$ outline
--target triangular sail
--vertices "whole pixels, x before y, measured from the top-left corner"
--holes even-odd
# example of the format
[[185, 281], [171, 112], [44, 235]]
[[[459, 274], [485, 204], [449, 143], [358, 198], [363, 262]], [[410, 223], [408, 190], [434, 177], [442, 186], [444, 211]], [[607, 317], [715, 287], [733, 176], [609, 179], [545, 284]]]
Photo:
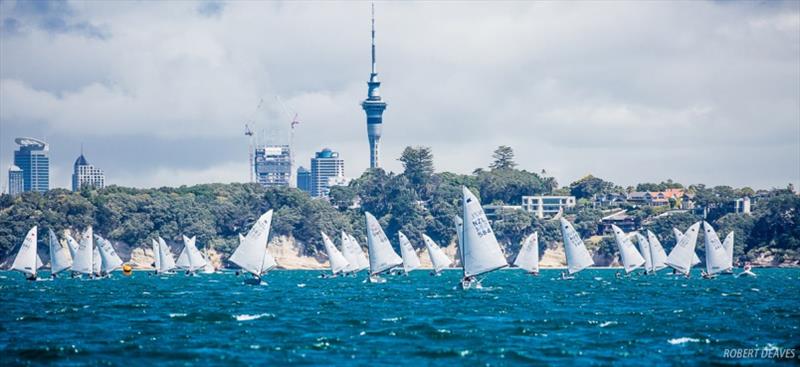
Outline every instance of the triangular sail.
[[75, 258], [76, 258], [79, 246], [78, 242], [70, 235], [69, 234], [65, 232], [64, 236], [67, 243], [67, 247], [69, 251], [71, 260], [74, 262]]
[[170, 271], [176, 268], [176, 266], [174, 258], [170, 248], [163, 239], [159, 235], [158, 240], [159, 266], [158, 270], [162, 273]]
[[705, 231], [704, 235], [706, 258], [706, 272], [709, 274], [714, 274], [731, 269], [728, 265], [727, 252], [715, 231], [708, 222], [703, 222], [703, 226]]
[[102, 262], [101, 270], [105, 273], [109, 273], [118, 268], [122, 266], [123, 262], [114, 249], [111, 242], [97, 235], [95, 235], [98, 248]]
[[421, 266], [420, 260], [416, 252], [411, 243], [408, 239], [402, 232], [398, 231], [398, 237], [401, 251], [401, 255], [403, 262], [403, 268], [406, 273], [418, 268]]
[[35, 277], [38, 269], [40, 265], [36, 263], [39, 262], [37, 251], [38, 227], [34, 225], [28, 232], [16, 256], [11, 268], [12, 270], [16, 270], [31, 276]]
[[663, 247], [657, 237], [653, 232], [648, 230], [647, 233], [649, 246], [649, 250], [650, 256], [652, 260], [652, 265], [649, 271], [656, 272], [667, 267], [666, 263], [667, 255]]
[[49, 229], [49, 243], [50, 261], [51, 273], [54, 275], [68, 269], [72, 266], [72, 258], [68, 246], [60, 242], [52, 229]]
[[342, 249], [343, 254], [350, 264], [355, 266], [353, 272], [364, 270], [369, 268], [369, 261], [365, 253], [354, 237], [343, 231], [341, 233]]
[[102, 258], [100, 254], [99, 247], [100, 246], [94, 246], [93, 248], [92, 261], [92, 272], [97, 275], [102, 273]]
[[539, 253], [538, 232], [534, 232], [534, 233], [526, 237], [521, 246], [518, 254], [513, 264], [518, 267], [532, 273], [539, 273]]
[[438, 273], [452, 265], [452, 261], [444, 252], [439, 245], [434, 242], [429, 236], [423, 234], [423, 239], [432, 262], [434, 272]]
[[701, 222], [697, 222], [687, 229], [686, 233], [681, 236], [679, 241], [670, 253], [665, 263], [667, 265], [687, 275], [693, 265], [693, 259], [695, 255], [695, 248], [699, 229]]
[[[633, 244], [628, 236], [617, 225], [612, 225], [612, 227], [623, 267], [626, 273], [629, 273], [642, 266], [645, 265], [646, 261]], [[636, 232], [637, 239], [641, 242], [645, 243], [646, 248], [650, 246], [646, 244], [646, 239]]]
[[734, 241], [734, 233], [732, 230], [726, 237], [723, 242], [723, 246], [726, 252], [726, 259], [727, 263], [726, 265], [728, 269], [733, 269], [733, 256], [734, 247], [733, 249]]
[[[676, 240], [676, 244], [680, 241], [684, 234], [684, 233], [679, 230], [675, 228], [673, 228], [673, 232]], [[694, 266], [699, 264], [702, 262], [701, 260], [696, 253], [693, 253], [692, 256], [691, 266], [694, 267]]]
[[326, 250], [329, 260], [331, 271], [334, 275], [349, 270], [350, 264], [340, 251], [337, 249], [335, 245], [331, 240], [324, 232], [320, 232], [322, 236], [324, 246]]
[[566, 219], [562, 218], [560, 220], [562, 235], [569, 274], [573, 274], [592, 266], [594, 264], [593, 260], [580, 236], [570, 223]]
[[76, 254], [73, 260], [72, 270], [82, 274], [91, 274], [93, 271], [93, 256], [94, 252], [93, 233], [92, 227], [88, 227], [81, 236], [78, 245], [78, 249], [76, 250]]
[[184, 247], [179, 256], [176, 265], [179, 268], [194, 271], [204, 268], [206, 265], [206, 260], [201, 252], [196, 247], [196, 235], [190, 238], [184, 235], [182, 237], [184, 243]]
[[159, 243], [156, 239], [152, 239], [152, 247], [154, 262], [154, 269], [158, 270], [161, 267], [160, 262], [160, 258], [159, 254], [160, 252], [159, 247], [160, 247]]
[[460, 264], [463, 269], [464, 264], [463, 237], [463, 219], [458, 216], [454, 216], [454, 223], [456, 231], [457, 237], [457, 251], [459, 255]]
[[464, 277], [475, 276], [509, 266], [478, 199], [467, 188], [462, 186], [463, 230], [463, 241]]
[[651, 272], [653, 268], [653, 264], [652, 257], [650, 241], [646, 238], [637, 232], [635, 234], [637, 239], [637, 243], [639, 251], [645, 261], [644, 268], [646, 272]]
[[370, 274], [377, 274], [398, 266], [402, 265], [402, 259], [395, 251], [376, 218], [370, 212], [365, 212], [367, 235], [367, 239], [369, 252]]
[[273, 210], [269, 210], [259, 218], [231, 256], [229, 260], [243, 269], [257, 276], [262, 275], [277, 265], [273, 257], [269, 254], [268, 247], [268, 241], [272, 218]]

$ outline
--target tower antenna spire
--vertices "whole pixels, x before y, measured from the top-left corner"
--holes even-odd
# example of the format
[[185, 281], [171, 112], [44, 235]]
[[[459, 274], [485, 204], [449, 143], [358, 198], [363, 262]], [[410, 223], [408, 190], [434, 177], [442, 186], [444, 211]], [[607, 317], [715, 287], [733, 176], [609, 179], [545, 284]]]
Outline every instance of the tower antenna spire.
[[374, 1], [371, 5], [371, 38], [372, 42], [371, 47], [372, 65], [372, 69], [371, 73], [374, 75], [377, 73], [376, 68], [376, 57], [375, 34], [375, 12]]

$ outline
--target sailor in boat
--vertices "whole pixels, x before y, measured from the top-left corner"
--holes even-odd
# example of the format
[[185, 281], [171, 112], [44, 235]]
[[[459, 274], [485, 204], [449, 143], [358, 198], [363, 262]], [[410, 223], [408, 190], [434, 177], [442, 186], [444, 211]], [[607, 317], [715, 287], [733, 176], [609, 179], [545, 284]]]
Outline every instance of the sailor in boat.
[[[710, 274], [704, 270], [700, 272], [703, 279], [711, 279], [716, 278], [716, 275]], [[688, 279], [688, 276], [687, 277]]]
[[462, 289], [468, 289], [472, 287], [474, 284], [476, 288], [480, 286], [480, 284], [475, 276], [467, 276], [462, 279], [461, 284]]
[[528, 272], [528, 274], [532, 276], [537, 277], [539, 276], [539, 272], [537, 271], [531, 271], [533, 272]]
[[26, 274], [26, 280], [31, 281], [36, 281], [37, 279], [36, 275], [34, 274]]
[[567, 271], [562, 271], [561, 274], [561, 279], [564, 280], [570, 280], [574, 279], [574, 277], [570, 275], [569, 275]]

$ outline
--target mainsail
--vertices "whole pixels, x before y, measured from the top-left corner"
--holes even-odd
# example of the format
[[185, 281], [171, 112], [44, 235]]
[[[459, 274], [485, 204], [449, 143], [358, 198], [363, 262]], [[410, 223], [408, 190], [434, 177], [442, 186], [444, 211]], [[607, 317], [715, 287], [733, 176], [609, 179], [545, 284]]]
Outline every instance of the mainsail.
[[561, 218], [560, 221], [562, 235], [569, 274], [573, 274], [591, 266], [594, 265], [593, 260], [580, 236], [570, 223], [565, 219]]
[[196, 248], [196, 235], [190, 238], [184, 235], [183, 236], [184, 247], [179, 256], [176, 262], [176, 266], [179, 268], [191, 271], [195, 271], [204, 268], [207, 262], [202, 253]]
[[324, 246], [326, 250], [329, 259], [331, 270], [334, 275], [339, 274], [337, 273], [348, 271], [350, 267], [350, 264], [340, 251], [336, 248], [334, 244], [328, 236], [324, 232], [320, 232], [322, 236]]
[[343, 255], [353, 267], [352, 272], [357, 272], [369, 268], [369, 261], [361, 247], [355, 239], [343, 231], [341, 232], [342, 250]]
[[462, 204], [464, 221], [462, 238], [463, 244], [462, 248], [463, 252], [463, 274], [465, 278], [475, 276], [509, 266], [479, 201], [466, 187], [462, 186]]
[[686, 233], [681, 236], [679, 241], [670, 253], [665, 263], [667, 265], [685, 274], [689, 273], [693, 264], [693, 259], [695, 256], [695, 248], [699, 229], [701, 222], [697, 222], [687, 229]]
[[273, 210], [269, 210], [259, 218], [231, 256], [229, 260], [247, 271], [259, 277], [277, 265], [273, 257], [269, 254], [268, 247], [268, 240], [273, 212]]
[[403, 262], [401, 257], [397, 255], [376, 218], [370, 212], [365, 212], [370, 268], [370, 274], [375, 275], [397, 266], [402, 265]]
[[706, 272], [711, 275], [724, 271], [729, 270], [727, 252], [715, 231], [708, 222], [703, 221], [703, 226], [705, 231], [704, 236], [705, 241], [706, 263]]
[[106, 274], [111, 272], [116, 269], [122, 266], [123, 262], [120, 258], [115, 251], [111, 242], [105, 239], [98, 235], [95, 235], [97, 246], [102, 262], [101, 271]]
[[646, 272], [651, 272], [653, 267], [651, 248], [650, 241], [639, 233], [635, 231], [635, 235], [637, 239], [638, 248], [640, 253], [645, 261], [644, 268]]
[[734, 253], [733, 255], [734, 247], [733, 249], [734, 241], [734, 233], [732, 230], [726, 237], [723, 243], [724, 249], [725, 247], [727, 264], [726, 265], [728, 269], [733, 269], [733, 259]]
[[159, 236], [158, 239], [158, 261], [159, 265], [158, 270], [161, 273], [168, 272], [176, 268], [176, 266], [174, 258], [170, 248], [166, 243], [163, 238]]
[[463, 269], [464, 264], [463, 237], [463, 219], [458, 216], [454, 216], [454, 221], [457, 237], [457, 251], [459, 255], [460, 265]]
[[[673, 232], [676, 240], [676, 244], [679, 243], [684, 234], [679, 230], [675, 228], [673, 228]], [[702, 262], [700, 258], [698, 257], [696, 253], [693, 253], [691, 264], [692, 267]]]
[[666, 263], [667, 255], [663, 247], [657, 237], [652, 231], [648, 230], [647, 233], [648, 237], [649, 249], [650, 256], [652, 261], [652, 265], [650, 269], [647, 269], [651, 272], [657, 272], [657, 271], [667, 267]]
[[65, 232], [65, 236], [64, 236], [67, 243], [67, 247], [69, 251], [71, 259], [74, 262], [75, 259], [78, 251], [79, 245], [78, 243], [72, 236]]
[[418, 268], [421, 266], [420, 260], [416, 252], [411, 243], [408, 239], [402, 232], [398, 231], [398, 237], [401, 251], [401, 255], [403, 262], [403, 268], [406, 273]]
[[92, 259], [92, 273], [97, 276], [101, 274], [102, 270], [102, 259], [98, 246], [94, 246], [93, 248]]
[[452, 261], [434, 241], [427, 235], [423, 234], [423, 239], [432, 262], [434, 272], [438, 274], [440, 272], [451, 265]]
[[[646, 261], [645, 260], [633, 244], [627, 235], [617, 225], [612, 225], [612, 229], [614, 233], [615, 241], [617, 245], [623, 267], [626, 273], [628, 273], [644, 265]], [[646, 242], [643, 236], [637, 233], [638, 238], [640, 242]]]
[[65, 270], [69, 269], [72, 265], [72, 258], [68, 247], [59, 241], [56, 235], [52, 229], [49, 229], [49, 244], [50, 260], [51, 274], [55, 275]]
[[19, 271], [33, 277], [37, 276], [37, 270], [41, 265], [41, 261], [38, 256], [37, 251], [38, 227], [34, 225], [28, 232], [18, 252], [12, 265], [11, 269]]
[[539, 273], [539, 255], [538, 232], [534, 232], [525, 239], [521, 246], [518, 254], [513, 264], [518, 267], [532, 273]]
[[73, 259], [72, 271], [85, 274], [91, 274], [93, 271], [93, 256], [94, 252], [93, 235], [92, 227], [88, 227], [81, 236], [78, 245], [75, 256]]

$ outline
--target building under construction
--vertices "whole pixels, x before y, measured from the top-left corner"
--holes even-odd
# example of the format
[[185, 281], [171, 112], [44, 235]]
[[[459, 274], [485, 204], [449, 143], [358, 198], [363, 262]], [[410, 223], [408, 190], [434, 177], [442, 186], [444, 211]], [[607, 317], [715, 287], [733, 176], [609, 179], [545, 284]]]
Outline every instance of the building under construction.
[[254, 157], [254, 170], [256, 182], [266, 187], [283, 186], [290, 186], [292, 174], [292, 163], [290, 145], [263, 145], [255, 148]]

